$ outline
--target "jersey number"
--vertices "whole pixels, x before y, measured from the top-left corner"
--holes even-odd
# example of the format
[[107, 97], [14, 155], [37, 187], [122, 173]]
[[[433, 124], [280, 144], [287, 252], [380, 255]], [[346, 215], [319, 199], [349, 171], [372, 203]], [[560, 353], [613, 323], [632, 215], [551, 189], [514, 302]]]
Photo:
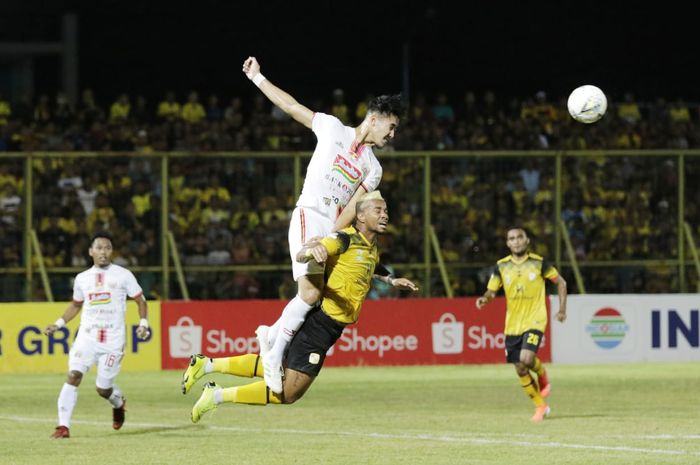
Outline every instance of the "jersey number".
[[526, 343], [532, 345], [538, 345], [539, 340], [539, 336], [538, 334], [530, 333], [528, 335]]

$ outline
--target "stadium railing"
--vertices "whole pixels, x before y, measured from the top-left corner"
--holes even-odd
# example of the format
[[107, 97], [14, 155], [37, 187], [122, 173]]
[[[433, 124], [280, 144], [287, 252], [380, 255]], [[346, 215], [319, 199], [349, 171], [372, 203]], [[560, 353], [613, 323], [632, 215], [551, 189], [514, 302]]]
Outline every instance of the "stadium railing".
[[[566, 246], [558, 223], [566, 204], [565, 196], [579, 189], [575, 180], [587, 176], [575, 171], [582, 166], [598, 166], [603, 172], [611, 160], [631, 160], [636, 167], [635, 179], [650, 183], [654, 189], [675, 195], [668, 213], [654, 218], [654, 227], [668, 227], [668, 247], [642, 255], [614, 259], [585, 257], [578, 259], [578, 266], [589, 291], [600, 292], [593, 283], [615, 269], [649, 270], [668, 282], [666, 292], [687, 292], [689, 288], [697, 286], [700, 273], [692, 231], [698, 228], [698, 216], [686, 216], [686, 208], [693, 207], [700, 187], [689, 177], [700, 173], [700, 150], [602, 150], [598, 151], [452, 151], [386, 152], [378, 154], [385, 168], [385, 177], [380, 188], [389, 195], [390, 205], [399, 205], [403, 196], [411, 197], [418, 222], [412, 232], [421, 236], [407, 255], [408, 259], [392, 263], [394, 268], [418, 280], [425, 296], [443, 295], [447, 292], [435, 271], [441, 269], [432, 257], [430, 225], [435, 225], [437, 236], [444, 247], [446, 231], [467, 236], [471, 231], [455, 231], [439, 225], [446, 220], [443, 207], [434, 201], [433, 190], [451, 176], [465, 180], [476, 175], [487, 178], [468, 181], [472, 189], [483, 189], [483, 182], [494, 192], [507, 190], [524, 159], [537, 160], [542, 185], [551, 185], [553, 207], [538, 221], [552, 224], [537, 239], [536, 243], [543, 246], [560, 270], [569, 275], [575, 266], [573, 259], [562, 254], [562, 245]], [[38, 227], [34, 212], [34, 196], [39, 194], [35, 179], [38, 165], [43, 163], [43, 178], [51, 178], [51, 163], [79, 159], [83, 163], [89, 160], [152, 160], [159, 186], [169, 186], [169, 174], [173, 165], [183, 160], [205, 165], [216, 159], [229, 160], [241, 166], [253, 160], [265, 160], [284, 165], [291, 175], [295, 195], [301, 190], [304, 166], [310, 153], [253, 152], [237, 153], [207, 152], [190, 153], [178, 152], [143, 154], [116, 152], [31, 152], [27, 153], [0, 153], [0, 166], [5, 165], [18, 174], [22, 187], [21, 250], [19, 263], [0, 261], [0, 285], [15, 292], [8, 293], [3, 300], [47, 300], [50, 296], [36, 293], [35, 274], [42, 270], [32, 263], [33, 251], [31, 231]], [[225, 273], [238, 272], [272, 274], [271, 280], [280, 280], [291, 268], [288, 262], [227, 265], [194, 265], [185, 263], [173, 270], [169, 257], [177, 254], [175, 238], [169, 239], [171, 225], [169, 221], [170, 191], [165, 187], [159, 196], [160, 214], [157, 261], [144, 262], [130, 268], [136, 272], [151, 273], [159, 289], [158, 296], [164, 299], [185, 297], [185, 282], [192, 273]], [[483, 271], [494, 264], [494, 259], [506, 254], [503, 237], [497, 236], [498, 228], [492, 227], [493, 236], [478, 238], [492, 250], [445, 261], [445, 267], [452, 282], [483, 284]], [[70, 275], [82, 271], [81, 267], [46, 265], [44, 270], [49, 278], [54, 278], [49, 289], [60, 282], [64, 291]], [[458, 294], [478, 294], [484, 289], [473, 286], [455, 284]], [[402, 184], [406, 173], [421, 186]], [[180, 282], [179, 291], [171, 286], [172, 272]], [[388, 176], [394, 168], [404, 170], [403, 174]], [[457, 212], [458, 216], [468, 213], [472, 204]], [[611, 179], [621, 174], [613, 170], [607, 174]], [[518, 218], [504, 218], [506, 224]], [[393, 209], [394, 215], [402, 214], [401, 210]], [[685, 225], [686, 219], [694, 224]]]

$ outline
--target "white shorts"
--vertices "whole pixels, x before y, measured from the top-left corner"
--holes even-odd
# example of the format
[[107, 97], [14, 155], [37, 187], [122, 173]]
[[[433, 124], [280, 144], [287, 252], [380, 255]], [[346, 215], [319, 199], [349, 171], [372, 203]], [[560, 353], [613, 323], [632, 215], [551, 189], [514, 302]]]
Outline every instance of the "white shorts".
[[293, 275], [295, 282], [302, 276], [318, 274], [324, 274], [324, 266], [312, 260], [307, 263], [300, 263], [296, 261], [296, 255], [302, 248], [305, 242], [314, 237], [324, 237], [330, 234], [333, 228], [334, 224], [328, 217], [311, 208], [303, 207], [296, 207], [292, 214], [288, 236], [290, 256], [292, 261], [293, 269]]
[[96, 383], [97, 387], [104, 389], [110, 389], [113, 385], [113, 381], [120, 371], [121, 367], [121, 363], [124, 355], [124, 344], [118, 350], [113, 346], [98, 343], [86, 337], [81, 337], [79, 335], [71, 348], [69, 355], [69, 371], [78, 371], [85, 374], [94, 363], [97, 367], [97, 376]]

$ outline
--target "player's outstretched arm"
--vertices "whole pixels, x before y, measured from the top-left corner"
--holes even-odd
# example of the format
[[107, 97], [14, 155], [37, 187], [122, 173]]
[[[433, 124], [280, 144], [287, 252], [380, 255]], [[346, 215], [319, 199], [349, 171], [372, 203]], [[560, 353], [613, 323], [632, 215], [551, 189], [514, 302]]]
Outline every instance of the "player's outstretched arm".
[[243, 64], [243, 71], [250, 80], [254, 82], [268, 99], [291, 117], [305, 126], [311, 129], [314, 112], [299, 103], [289, 94], [273, 84], [260, 73], [260, 66], [255, 57], [248, 57]]
[[417, 285], [411, 281], [406, 278], [389, 278], [389, 284], [398, 289], [403, 290], [418, 291], [419, 289]]
[[79, 313], [82, 307], [82, 303], [71, 302], [64, 312], [63, 316], [54, 323], [49, 325], [45, 328], [43, 333], [46, 335], [50, 335], [70, 321]]

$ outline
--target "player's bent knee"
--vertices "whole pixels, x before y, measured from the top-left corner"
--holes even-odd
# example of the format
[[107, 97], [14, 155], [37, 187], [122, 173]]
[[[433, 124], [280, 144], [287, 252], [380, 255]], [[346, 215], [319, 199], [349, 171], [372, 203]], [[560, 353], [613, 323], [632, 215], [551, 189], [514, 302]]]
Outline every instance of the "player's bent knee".
[[108, 398], [110, 397], [113, 391], [113, 388], [103, 389], [105, 388], [96, 387], [96, 391], [101, 397]]
[[83, 374], [83, 373], [74, 370], [69, 372], [67, 376], [67, 384], [69, 384], [75, 386], [79, 386], [82, 380]]
[[292, 404], [294, 403], [303, 397], [306, 391], [306, 387], [304, 389], [292, 392], [289, 395], [285, 392], [282, 403], [285, 404]]
[[529, 370], [527, 366], [521, 362], [518, 362], [514, 364], [514, 366], [516, 371], [519, 376], [524, 376], [528, 374]]
[[309, 305], [313, 305], [317, 303], [321, 298], [321, 291], [314, 287], [310, 287], [302, 290], [300, 287], [299, 294], [301, 299]]
[[301, 277], [298, 282], [298, 293], [301, 299], [309, 305], [314, 305], [321, 299], [322, 291], [324, 286], [323, 275], [310, 275]]

